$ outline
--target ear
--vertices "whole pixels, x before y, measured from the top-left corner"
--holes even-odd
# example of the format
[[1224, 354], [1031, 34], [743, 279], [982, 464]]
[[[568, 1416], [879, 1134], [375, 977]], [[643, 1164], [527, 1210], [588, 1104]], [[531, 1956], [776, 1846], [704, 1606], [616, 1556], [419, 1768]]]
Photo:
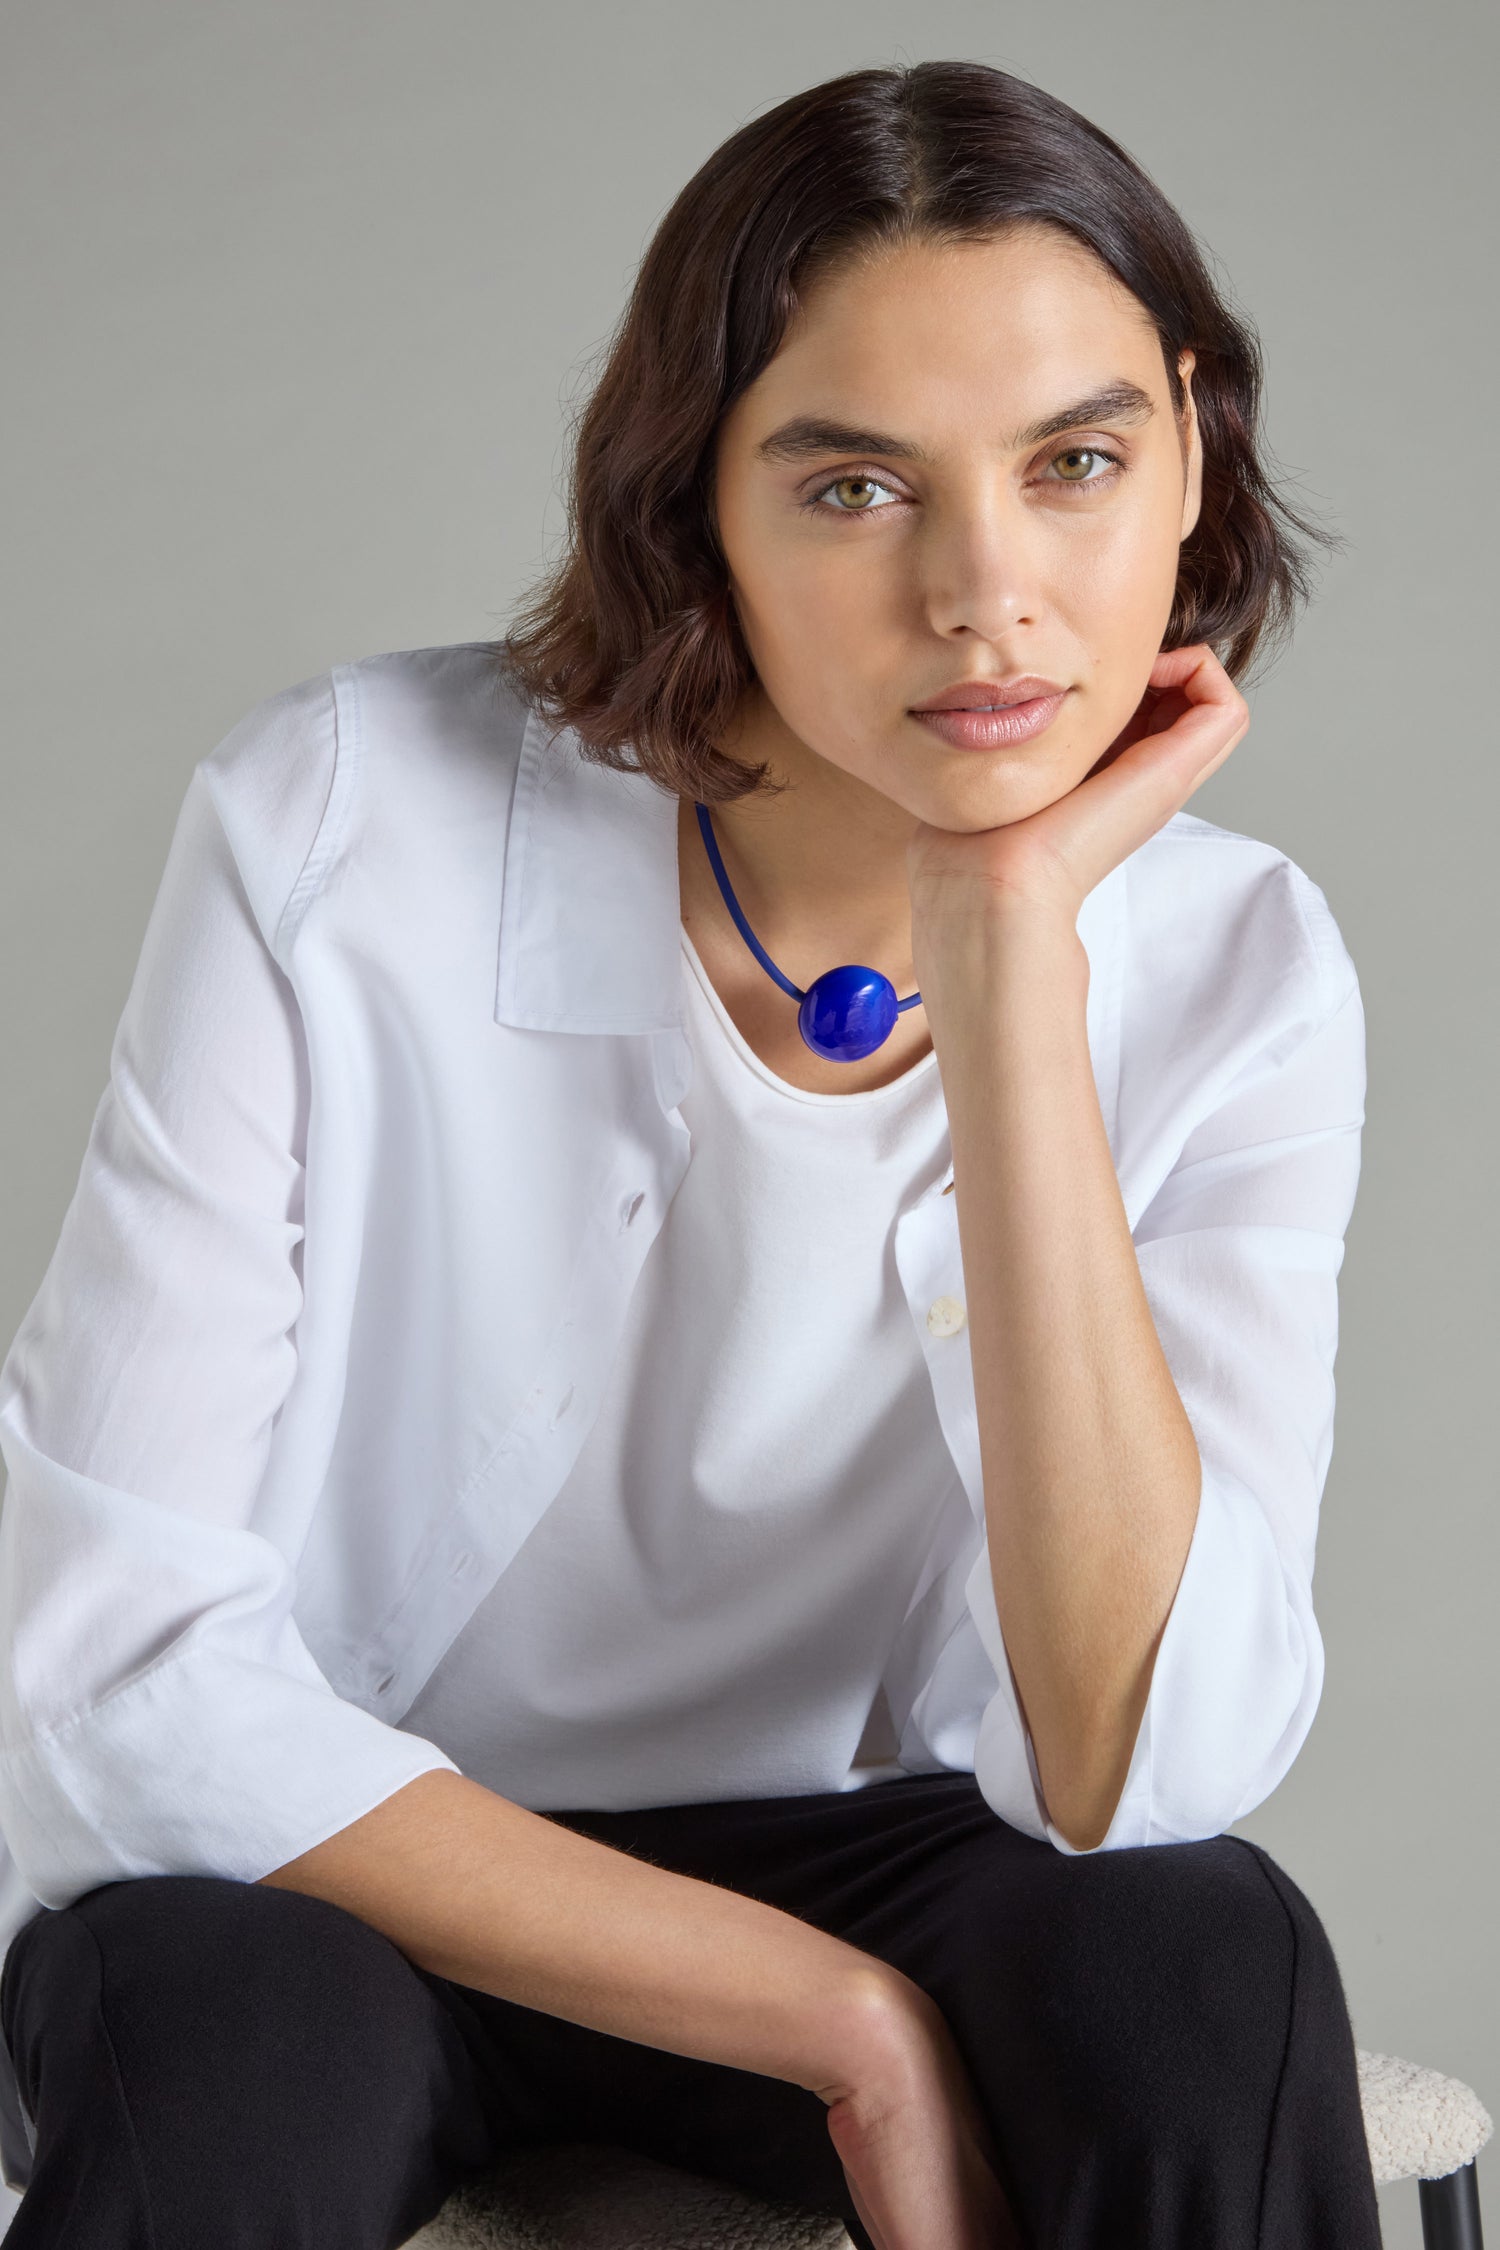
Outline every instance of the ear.
[[1189, 348], [1184, 348], [1178, 359], [1178, 370], [1185, 394], [1181, 430], [1184, 450], [1186, 477], [1180, 540], [1185, 540], [1194, 528], [1201, 514], [1203, 461], [1196, 405], [1192, 387], [1192, 373], [1196, 363], [1196, 354]]

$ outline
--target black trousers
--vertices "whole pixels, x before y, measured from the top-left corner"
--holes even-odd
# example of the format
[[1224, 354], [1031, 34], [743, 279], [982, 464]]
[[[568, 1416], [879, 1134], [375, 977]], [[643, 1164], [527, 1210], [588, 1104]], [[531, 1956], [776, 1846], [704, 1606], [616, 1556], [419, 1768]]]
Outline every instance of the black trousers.
[[[10, 2250], [393, 2250], [503, 2151], [555, 2141], [607, 2142], [842, 2219], [867, 2250], [817, 2095], [787, 2082], [622, 2040], [437, 1977], [347, 1910], [299, 1893], [204, 1875], [113, 1882], [33, 1919], [14, 1938], [0, 1982], [0, 2022], [37, 2135], [33, 2174], [11, 2226]], [[946, 2016], [992, 2124], [1025, 2240], [1037, 2250], [1374, 2250], [1380, 2238], [1345, 1999], [1328, 1939], [1305, 1896], [1261, 1849], [1236, 1837], [1072, 1857], [1018, 1833], [992, 1813], [971, 1774], [904, 1777], [852, 1792], [550, 1816], [650, 1861], [769, 1901], [897, 1966], [932, 1995]]]

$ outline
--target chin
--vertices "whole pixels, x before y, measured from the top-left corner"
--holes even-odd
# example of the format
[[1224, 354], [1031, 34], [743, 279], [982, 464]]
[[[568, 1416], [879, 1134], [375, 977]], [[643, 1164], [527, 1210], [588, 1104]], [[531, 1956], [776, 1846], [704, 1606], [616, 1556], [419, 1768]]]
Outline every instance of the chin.
[[954, 786], [949, 792], [950, 825], [968, 832], [1012, 824], [1041, 811], [1062, 798], [1086, 776], [1086, 769], [1070, 760], [1063, 771], [1055, 760], [1026, 762], [1014, 757], [1006, 771], [986, 776], [975, 774], [966, 786]]

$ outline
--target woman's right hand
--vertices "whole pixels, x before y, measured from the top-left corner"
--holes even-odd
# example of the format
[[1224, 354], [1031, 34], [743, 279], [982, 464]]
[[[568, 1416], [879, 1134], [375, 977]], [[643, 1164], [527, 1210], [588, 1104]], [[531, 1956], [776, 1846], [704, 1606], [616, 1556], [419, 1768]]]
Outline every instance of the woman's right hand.
[[948, 2024], [933, 2000], [912, 1981], [893, 1972], [881, 2006], [871, 2012], [848, 2071], [838, 2081], [816, 2089], [828, 2105], [828, 2127], [860, 2218], [876, 2250], [1021, 2250], [1021, 2238], [997, 2175], [994, 2142]]
[[876, 2250], [1020, 2250], [995, 2173], [987, 2125], [943, 2014], [924, 1989], [891, 1965], [800, 1917], [716, 1882], [684, 1875], [513, 1803], [458, 1772], [421, 1773], [357, 1820], [259, 1880], [330, 1900], [389, 1937], [419, 1969], [624, 2040], [787, 2081], [819, 2094], [859, 2219]]

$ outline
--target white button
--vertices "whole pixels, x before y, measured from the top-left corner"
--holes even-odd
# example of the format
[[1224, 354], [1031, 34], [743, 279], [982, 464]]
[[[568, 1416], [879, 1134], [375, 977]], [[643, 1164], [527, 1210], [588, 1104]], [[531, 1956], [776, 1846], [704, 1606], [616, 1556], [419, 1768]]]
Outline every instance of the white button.
[[951, 1296], [940, 1296], [930, 1307], [927, 1314], [927, 1327], [932, 1334], [946, 1337], [956, 1333], [965, 1325], [966, 1311], [962, 1302]]

